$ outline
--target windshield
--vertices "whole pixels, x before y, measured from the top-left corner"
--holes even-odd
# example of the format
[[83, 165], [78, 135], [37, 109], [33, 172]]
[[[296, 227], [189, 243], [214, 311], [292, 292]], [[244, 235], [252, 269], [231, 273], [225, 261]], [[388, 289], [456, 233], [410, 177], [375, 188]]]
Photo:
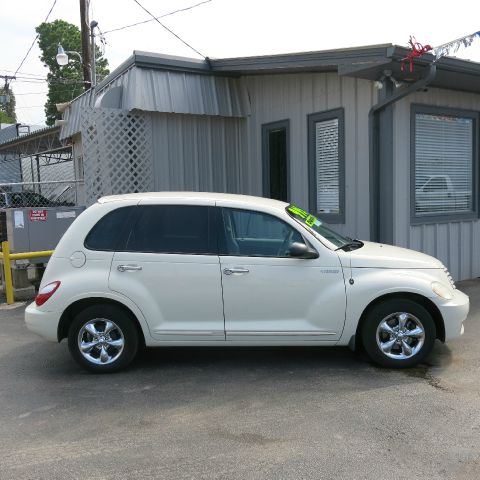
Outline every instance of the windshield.
[[351, 244], [352, 240], [349, 238], [341, 235], [333, 230], [318, 218], [310, 214], [304, 210], [292, 204], [285, 208], [288, 214], [303, 225], [305, 225], [320, 235], [338, 248], [342, 248], [343, 246]]

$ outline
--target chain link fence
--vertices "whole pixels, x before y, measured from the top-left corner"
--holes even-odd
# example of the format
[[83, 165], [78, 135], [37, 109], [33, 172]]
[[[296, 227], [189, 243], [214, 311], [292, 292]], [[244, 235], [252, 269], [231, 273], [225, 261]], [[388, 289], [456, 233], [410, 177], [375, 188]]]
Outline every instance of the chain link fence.
[[[79, 193], [84, 187], [84, 181], [75, 180], [74, 165], [70, 154], [60, 153], [54, 153], [20, 158], [13, 154], [6, 154], [0, 155], [0, 236], [6, 241], [6, 215], [7, 209], [20, 209], [29, 208], [36, 210], [46, 207], [71, 207], [84, 204], [83, 200], [84, 196]], [[37, 292], [48, 258], [43, 259], [17, 260], [12, 262], [12, 272], [15, 301], [31, 300]], [[0, 263], [0, 303], [5, 302], [4, 279], [3, 265]]]
[[79, 197], [78, 191], [83, 185], [83, 181], [70, 180], [72, 181], [27, 182], [11, 183], [0, 183], [0, 209], [11, 208], [46, 207], [77, 206]]
[[19, 158], [9, 154], [0, 157], [0, 209], [27, 207], [41, 207], [74, 206], [79, 204], [78, 188], [83, 182], [75, 180], [74, 164], [70, 153], [51, 153], [53, 154], [36, 155]]

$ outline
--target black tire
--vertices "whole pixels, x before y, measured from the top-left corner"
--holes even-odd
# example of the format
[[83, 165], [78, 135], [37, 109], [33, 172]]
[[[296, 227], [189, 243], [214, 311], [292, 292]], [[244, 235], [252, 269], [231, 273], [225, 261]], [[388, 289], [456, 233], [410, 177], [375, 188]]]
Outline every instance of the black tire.
[[[139, 345], [139, 335], [133, 320], [122, 308], [115, 305], [103, 304], [98, 304], [86, 308], [75, 316], [70, 326], [68, 336], [68, 345], [71, 355], [78, 364], [89, 371], [97, 373], [106, 373], [115, 372], [125, 368], [132, 362], [137, 353]], [[89, 342], [97, 344], [87, 352], [83, 353], [80, 349], [80, 341], [85, 345]], [[84, 326], [93, 325], [99, 336], [95, 337]], [[110, 331], [105, 334], [106, 320], [114, 324]], [[101, 341], [97, 342], [100, 337]]]
[[[373, 306], [367, 313], [366, 319], [362, 327], [361, 334], [362, 343], [367, 354], [373, 362], [381, 366], [391, 368], [406, 368], [415, 366], [423, 360], [432, 350], [436, 337], [436, 326], [431, 314], [421, 305], [414, 301], [409, 299], [396, 298], [386, 300]], [[418, 332], [417, 327], [423, 331], [423, 337], [413, 335], [409, 337], [408, 332]], [[402, 333], [397, 330], [401, 327], [400, 316], [402, 316], [401, 321], [406, 323]], [[388, 327], [392, 329], [392, 333], [385, 331]], [[388, 349], [392, 342], [395, 342], [389, 352]], [[381, 343], [385, 351], [380, 348]], [[407, 354], [411, 348], [411, 355]]]

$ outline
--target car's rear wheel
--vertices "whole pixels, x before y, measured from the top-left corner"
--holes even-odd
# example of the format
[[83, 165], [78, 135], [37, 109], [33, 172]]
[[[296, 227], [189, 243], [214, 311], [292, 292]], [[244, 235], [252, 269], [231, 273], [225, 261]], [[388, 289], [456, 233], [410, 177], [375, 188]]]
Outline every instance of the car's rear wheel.
[[121, 308], [115, 305], [102, 304], [88, 307], [75, 316], [69, 328], [68, 341], [69, 349], [74, 359], [84, 368], [92, 372], [103, 373], [118, 371], [128, 366], [134, 358], [138, 349], [139, 342], [137, 329], [129, 315]]
[[410, 299], [395, 298], [386, 300], [373, 306], [368, 312], [361, 333], [364, 348], [371, 360], [382, 366], [392, 368], [405, 368], [414, 366], [423, 360], [432, 350], [436, 336], [436, 330], [435, 323], [430, 313], [421, 305]]

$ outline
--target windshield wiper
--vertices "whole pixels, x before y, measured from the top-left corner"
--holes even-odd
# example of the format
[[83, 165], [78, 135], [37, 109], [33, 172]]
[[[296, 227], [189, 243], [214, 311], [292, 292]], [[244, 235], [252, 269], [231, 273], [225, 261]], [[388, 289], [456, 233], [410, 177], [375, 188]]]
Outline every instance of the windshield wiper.
[[349, 251], [361, 248], [364, 244], [363, 242], [357, 239], [354, 239], [349, 242], [337, 248], [336, 250], [340, 250], [341, 249], [347, 251]]

